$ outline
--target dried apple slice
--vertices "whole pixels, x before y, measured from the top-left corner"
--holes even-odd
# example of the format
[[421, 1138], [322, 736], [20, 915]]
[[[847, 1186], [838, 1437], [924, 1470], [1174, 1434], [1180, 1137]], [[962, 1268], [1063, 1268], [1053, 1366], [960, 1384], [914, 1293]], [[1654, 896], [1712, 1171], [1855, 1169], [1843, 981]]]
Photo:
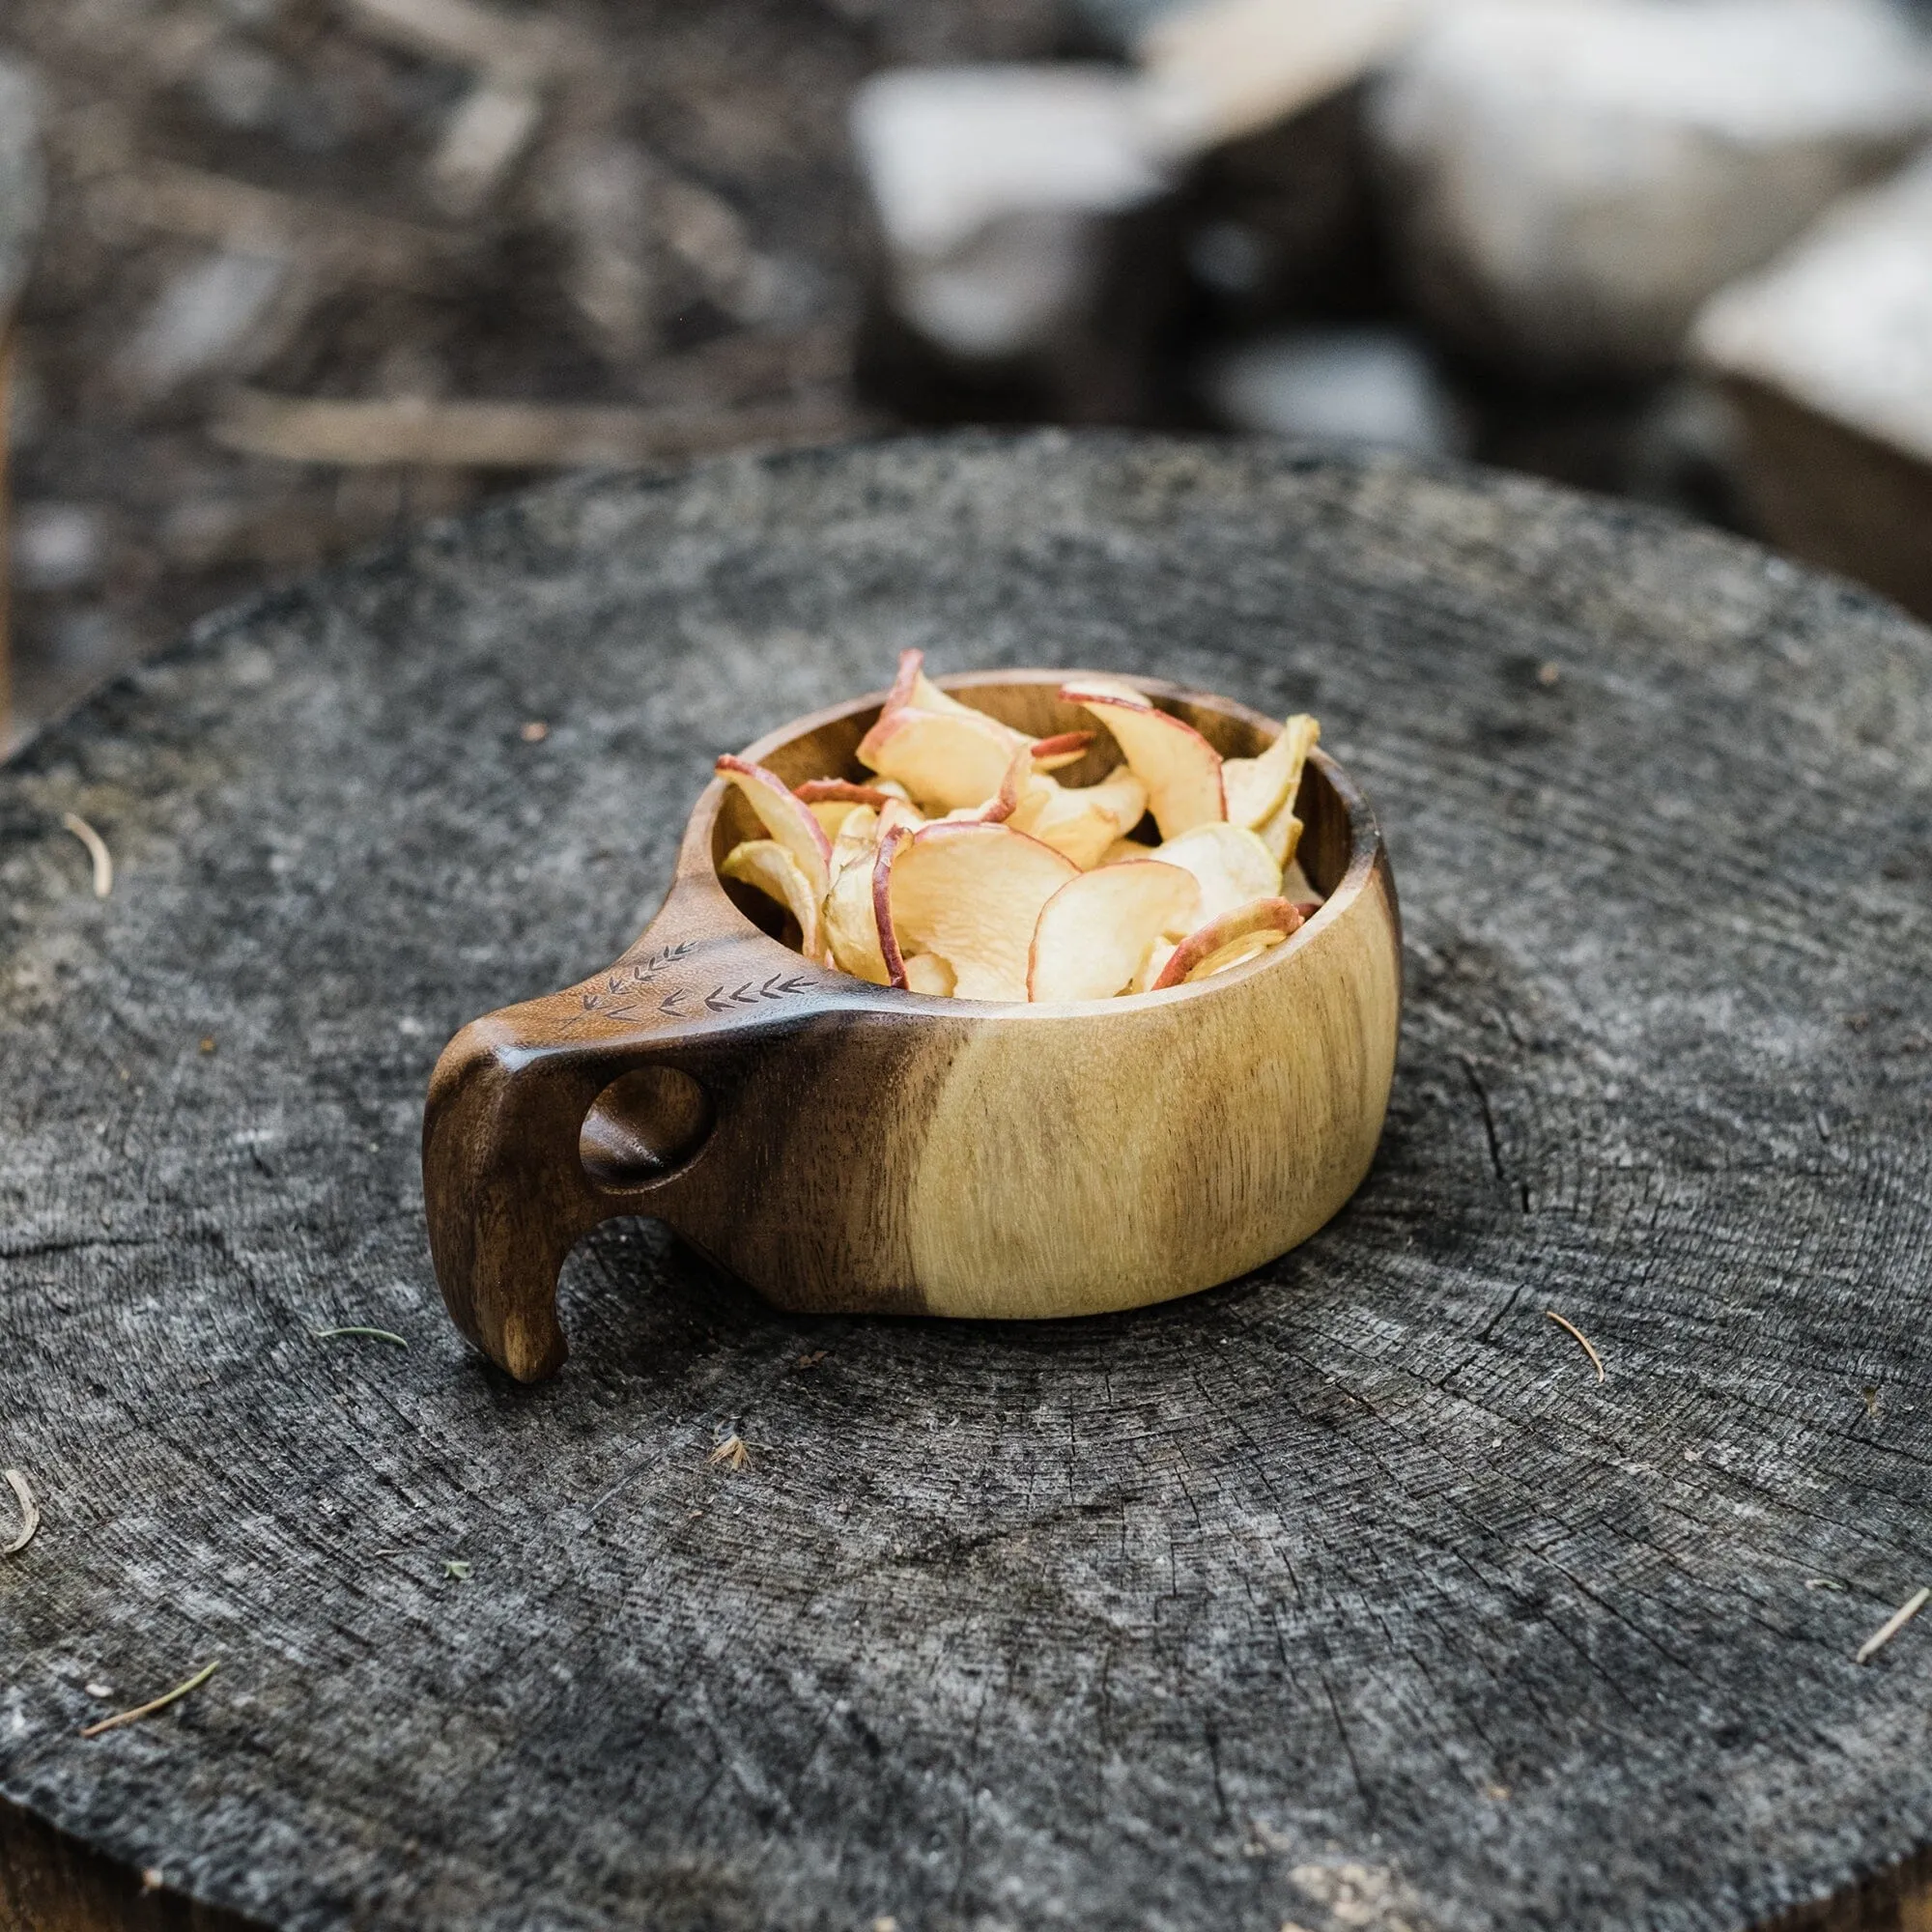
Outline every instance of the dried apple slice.
[[914, 835], [911, 829], [900, 825], [882, 826], [869, 876], [869, 883], [875, 933], [887, 974], [887, 983], [901, 989], [910, 989], [905, 965], [894, 925], [891, 902], [892, 876], [898, 855]]
[[889, 795], [877, 788], [840, 780], [822, 779], [808, 781], [794, 787], [792, 794], [808, 807], [824, 830], [836, 840], [845, 817], [855, 806], [866, 805], [876, 810], [884, 805]]
[[1224, 960], [1221, 956], [1256, 935], [1274, 934], [1264, 942], [1269, 947], [1296, 931], [1303, 922], [1300, 912], [1285, 898], [1273, 897], [1253, 900], [1190, 932], [1170, 956], [1150, 988], [1161, 990], [1189, 981], [1237, 962], [1233, 956]]
[[[1025, 783], [1010, 820], [1013, 826], [1060, 851], [1085, 871], [1098, 865], [1108, 850], [1147, 812], [1147, 788], [1128, 767], [1122, 765], [1096, 785], [1066, 789], [1043, 774], [1032, 773]], [[1139, 854], [1146, 857], [1149, 848], [1140, 847]]]
[[876, 984], [894, 983], [879, 933], [873, 895], [873, 873], [880, 843], [895, 832], [903, 838], [926, 822], [913, 806], [891, 795], [881, 810], [854, 807], [834, 846], [831, 889], [824, 903], [824, 929], [834, 965]]
[[1184, 983], [1194, 983], [1238, 966], [1285, 942], [1288, 935], [1275, 928], [1265, 928], [1233, 940], [1202, 960], [1187, 973]]
[[910, 802], [894, 799], [879, 813], [875, 841], [882, 840], [896, 829], [911, 833], [922, 829], [928, 821]]
[[868, 768], [902, 783], [922, 809], [934, 812], [978, 808], [997, 794], [1015, 751], [1015, 738], [994, 720], [969, 710], [941, 713], [907, 706], [883, 713], [859, 745], [857, 755]]
[[1061, 696], [1093, 711], [1112, 732], [1132, 772], [1146, 784], [1150, 805], [1164, 839], [1226, 817], [1221, 757], [1200, 733], [1180, 720], [1157, 709], [1136, 692], [1132, 700], [1102, 686], [1101, 680], [1081, 680], [1063, 686]]
[[822, 926], [832, 962], [842, 971], [875, 984], [891, 984], [891, 975], [879, 938], [872, 895], [872, 851], [869, 844], [863, 858], [848, 864], [838, 873], [823, 905]]
[[902, 650], [895, 681], [882, 707], [881, 718], [896, 710], [913, 709], [931, 713], [980, 718], [998, 724], [1015, 746], [1026, 741], [1024, 735], [984, 713], [952, 696], [923, 674], [923, 651], [916, 648]]
[[904, 965], [907, 990], [926, 995], [943, 997], [954, 995], [956, 978], [948, 962], [934, 953], [917, 953], [906, 959]]
[[1292, 810], [1307, 755], [1319, 740], [1320, 726], [1313, 716], [1298, 714], [1288, 719], [1270, 746], [1257, 758], [1225, 760], [1223, 770], [1228, 820], [1236, 825], [1258, 830], [1275, 815], [1285, 801]]
[[1079, 761], [1095, 739], [1098, 733], [1089, 730], [1074, 730], [1037, 740], [1031, 745], [1031, 759], [1034, 769], [1041, 773], [1048, 773]]
[[923, 669], [924, 652], [921, 649], [909, 647], [901, 651], [894, 683], [881, 714], [896, 709], [912, 708], [930, 712], [984, 716], [952, 696], [927, 678]]
[[1179, 938], [1186, 932], [1250, 901], [1282, 895], [1282, 872], [1256, 833], [1222, 821], [1198, 827], [1157, 847], [1151, 856], [1189, 871], [1201, 885], [1200, 911], [1190, 926], [1170, 928], [1167, 936]]
[[1064, 682], [1059, 695], [1065, 700], [1085, 704], [1090, 696], [1109, 702], [1119, 703], [1142, 710], [1153, 710], [1152, 701], [1135, 686], [1123, 679], [1102, 674], [1080, 674]]
[[895, 831], [882, 840], [874, 889], [883, 953], [895, 984], [907, 985], [905, 956], [918, 952], [937, 953], [954, 971], [956, 997], [994, 1001], [1026, 1000], [1028, 955], [1040, 908], [1079, 871], [1065, 856], [1005, 824], [941, 822], [905, 836]]
[[1272, 817], [1260, 828], [1258, 834], [1270, 852], [1285, 867], [1293, 861], [1304, 828], [1301, 820], [1294, 814], [1292, 799], [1285, 799]]
[[719, 867], [722, 877], [751, 885], [786, 907], [801, 929], [800, 951], [814, 962], [824, 959], [826, 944], [818, 897], [806, 874], [787, 848], [775, 839], [746, 840], [733, 847]]
[[847, 807], [847, 814], [835, 835], [830, 863], [830, 871], [834, 886], [846, 868], [862, 860], [868, 863], [877, 840], [880, 813], [867, 806]]
[[869, 805], [876, 810], [883, 807], [890, 795], [879, 788], [842, 780], [819, 779], [807, 781], [793, 788], [793, 795], [809, 806], [835, 803]]
[[716, 759], [716, 773], [739, 789], [772, 838], [784, 847], [807, 876], [815, 898], [821, 901], [830, 885], [831, 838], [808, 806], [796, 797], [774, 772], [727, 753]]
[[1065, 1002], [1110, 998], [1127, 988], [1151, 944], [1168, 928], [1185, 929], [1200, 905], [1200, 888], [1188, 871], [1149, 858], [1080, 874], [1062, 887], [1041, 908], [1030, 950], [1027, 994], [1034, 1002]]
[[1029, 748], [1024, 743], [1014, 746], [1006, 771], [995, 793], [977, 806], [959, 808], [944, 813], [940, 822], [1002, 823], [1012, 817], [1024, 788], [1035, 782]]
[[1298, 860], [1291, 860], [1284, 867], [1280, 895], [1298, 905], [1311, 904], [1317, 909], [1325, 901], [1325, 895], [1315, 888]]
[[1132, 995], [1151, 990], [1168, 962], [1178, 949], [1179, 942], [1162, 936], [1152, 943], [1127, 989]]

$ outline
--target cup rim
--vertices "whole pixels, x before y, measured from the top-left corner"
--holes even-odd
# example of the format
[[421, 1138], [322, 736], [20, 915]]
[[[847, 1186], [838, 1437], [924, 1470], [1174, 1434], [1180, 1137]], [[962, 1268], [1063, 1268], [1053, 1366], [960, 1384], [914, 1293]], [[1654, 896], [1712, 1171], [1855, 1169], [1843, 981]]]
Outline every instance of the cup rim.
[[[893, 992], [895, 1009], [967, 1017], [1037, 1018], [1145, 1010], [1144, 1003], [1165, 1003], [1221, 992], [1281, 966], [1315, 935], [1335, 924], [1367, 889], [1383, 848], [1378, 820], [1363, 791], [1332, 755], [1318, 746], [1309, 754], [1341, 799], [1349, 822], [1350, 857], [1342, 876], [1318, 911], [1282, 944], [1209, 979], [1141, 994], [1077, 1002], [991, 1002], [923, 994], [875, 985], [834, 965], [810, 962], [830, 978], [867, 994]], [[1162, 678], [1086, 668], [1028, 668], [949, 673], [931, 679], [942, 691], [965, 698], [976, 690], [1022, 685], [1059, 685], [1086, 675], [1104, 675], [1141, 690], [1151, 698], [1176, 700], [1215, 712], [1271, 734], [1279, 731], [1281, 722], [1235, 699]], [[711, 856], [717, 823], [728, 787], [715, 776], [695, 803], [678, 850], [679, 879], [706, 886], [731, 919], [793, 957], [803, 957], [757, 926], [725, 894]], [[882, 689], [788, 721], [762, 735], [737, 754], [750, 763], [764, 763], [774, 752], [813, 731], [882, 708], [891, 693]]]

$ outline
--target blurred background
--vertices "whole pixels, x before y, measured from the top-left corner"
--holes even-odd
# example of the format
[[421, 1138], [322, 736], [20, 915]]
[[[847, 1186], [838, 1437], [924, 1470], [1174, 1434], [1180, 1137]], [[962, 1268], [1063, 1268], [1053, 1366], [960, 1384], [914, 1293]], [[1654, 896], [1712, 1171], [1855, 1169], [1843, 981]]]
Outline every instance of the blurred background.
[[10, 690], [4, 733], [13, 743], [206, 611], [248, 590], [555, 470], [948, 421], [1064, 421], [1310, 437], [1476, 459], [1669, 506], [1843, 570], [1932, 614], [1932, 14], [1893, 0], [9, 0], [0, 9], [0, 323], [6, 327]]

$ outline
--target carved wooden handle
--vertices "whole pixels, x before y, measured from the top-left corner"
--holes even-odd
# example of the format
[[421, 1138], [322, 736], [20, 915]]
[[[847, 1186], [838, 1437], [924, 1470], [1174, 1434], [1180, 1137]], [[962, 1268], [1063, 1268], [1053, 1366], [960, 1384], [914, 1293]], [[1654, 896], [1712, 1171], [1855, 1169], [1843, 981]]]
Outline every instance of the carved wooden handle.
[[[452, 1318], [477, 1348], [522, 1381], [539, 1380], [556, 1372], [568, 1350], [555, 1312], [557, 1279], [572, 1245], [600, 1221], [627, 1211], [669, 1214], [687, 1163], [700, 1154], [717, 1096], [732, 1090], [730, 1063], [768, 1044], [784, 1015], [773, 1001], [815, 989], [820, 977], [796, 954], [756, 934], [716, 933], [703, 908], [680, 907], [677, 895], [620, 964], [574, 988], [494, 1012], [465, 1027], [444, 1049], [432, 1078], [423, 1128], [425, 1204], [436, 1274]], [[628, 1146], [621, 1082], [662, 1068], [691, 1095], [674, 1165], [654, 1174], [643, 1146]], [[614, 1089], [617, 1102], [592, 1111]]]

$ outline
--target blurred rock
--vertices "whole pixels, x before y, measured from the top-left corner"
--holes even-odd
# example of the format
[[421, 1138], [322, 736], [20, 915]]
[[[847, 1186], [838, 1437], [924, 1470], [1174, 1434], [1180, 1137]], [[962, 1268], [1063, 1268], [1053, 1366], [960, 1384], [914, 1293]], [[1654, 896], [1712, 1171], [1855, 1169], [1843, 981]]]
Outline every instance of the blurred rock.
[[881, 242], [881, 305], [865, 349], [864, 373], [875, 393], [915, 414], [1032, 412], [1079, 419], [1144, 419], [1156, 407], [1149, 392], [1155, 343], [1179, 296], [1178, 254], [1160, 243], [1159, 205], [1172, 187], [1174, 174], [1151, 147], [1139, 90], [1129, 75], [1104, 68], [1017, 66], [897, 71], [871, 79], [855, 99], [851, 124]]
[[1700, 316], [1692, 342], [1701, 360], [1723, 379], [1740, 413], [1746, 488], [1770, 535], [1799, 555], [1859, 578], [1932, 618], [1932, 150], [1894, 180], [1839, 207], [1770, 269], [1719, 295]]
[[106, 531], [100, 510], [93, 505], [53, 502], [23, 504], [16, 510], [12, 536], [12, 556], [14, 581], [20, 588], [31, 591], [69, 591], [99, 580], [107, 555]]
[[278, 257], [227, 251], [207, 256], [177, 273], [161, 291], [120, 357], [118, 374], [134, 395], [153, 401], [190, 380], [215, 372], [243, 373], [269, 347], [260, 332], [291, 274], [289, 264]]
[[1211, 359], [1204, 374], [1204, 394], [1223, 426], [1242, 432], [1394, 448], [1420, 455], [1445, 455], [1458, 452], [1463, 440], [1455, 407], [1424, 348], [1410, 335], [1394, 328], [1363, 328], [1292, 331], [1244, 343]]
[[1165, 17], [1195, 4], [1200, 0], [1069, 0], [1067, 12], [1073, 39], [1082, 45], [1117, 57], [1131, 56], [1150, 28]]
[[1252, 134], [1217, 144], [1192, 159], [1184, 172], [1179, 202], [1186, 269], [1208, 331], [1245, 334], [1294, 319], [1351, 317], [1387, 307], [1382, 250], [1378, 244], [1361, 110], [1362, 89], [1358, 84]]
[[1534, 375], [1657, 371], [1674, 361], [1697, 308], [1716, 289], [1769, 258], [1840, 194], [1896, 163], [1932, 123], [1932, 72], [1922, 37], [1878, 0], [1462, 0], [1440, 12], [1376, 90], [1371, 124], [1388, 173], [1390, 209], [1408, 284], [1427, 315], [1466, 348]]
[[262, 49], [240, 42], [221, 42], [210, 48], [199, 63], [194, 78], [195, 92], [210, 117], [219, 125], [233, 129], [259, 130], [272, 126], [283, 76], [279, 65]]
[[1146, 80], [1147, 109], [1157, 138], [1170, 153], [1199, 154], [1277, 127], [1317, 103], [1349, 89], [1405, 46], [1421, 21], [1424, 0], [1202, 0], [1162, 14], [1151, 21], [1135, 48]]
[[1407, 43], [1420, 20], [1422, 0], [1364, 0], [1340, 8], [1325, 0], [1181, 0], [1181, 4], [1117, 6], [1094, 0], [1094, 14], [1109, 15], [1140, 65], [1150, 141], [1180, 169], [1186, 266], [1215, 331], [1244, 332], [1293, 317], [1349, 315], [1384, 305], [1362, 115], [1363, 81]]

